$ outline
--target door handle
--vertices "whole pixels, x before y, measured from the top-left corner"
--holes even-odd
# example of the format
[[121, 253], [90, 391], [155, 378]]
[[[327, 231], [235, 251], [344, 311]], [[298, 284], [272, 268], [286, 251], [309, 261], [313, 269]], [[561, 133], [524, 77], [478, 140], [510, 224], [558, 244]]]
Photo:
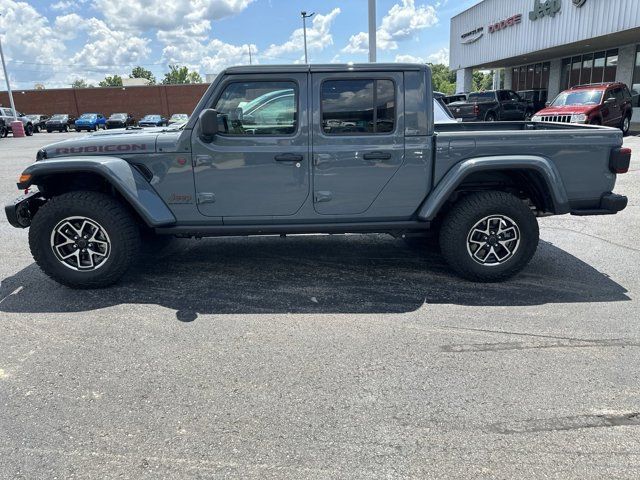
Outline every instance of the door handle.
[[390, 153], [380, 152], [371, 152], [363, 154], [363, 159], [366, 160], [387, 160], [391, 159], [391, 155]]
[[284, 154], [280, 154], [275, 156], [274, 159], [279, 162], [300, 162], [304, 159], [303, 155], [298, 154], [286, 153]]

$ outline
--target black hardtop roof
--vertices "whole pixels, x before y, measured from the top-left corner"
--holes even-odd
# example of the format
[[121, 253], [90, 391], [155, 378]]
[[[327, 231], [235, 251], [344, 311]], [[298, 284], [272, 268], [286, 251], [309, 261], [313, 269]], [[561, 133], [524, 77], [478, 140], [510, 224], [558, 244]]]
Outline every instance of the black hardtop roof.
[[366, 63], [362, 64], [315, 64], [311, 65], [305, 64], [277, 65], [259, 65], [241, 66], [229, 67], [220, 73], [224, 74], [282, 73], [312, 73], [329, 72], [367, 72], [390, 71], [414, 71], [427, 70], [428, 66], [424, 64], [398, 63]]

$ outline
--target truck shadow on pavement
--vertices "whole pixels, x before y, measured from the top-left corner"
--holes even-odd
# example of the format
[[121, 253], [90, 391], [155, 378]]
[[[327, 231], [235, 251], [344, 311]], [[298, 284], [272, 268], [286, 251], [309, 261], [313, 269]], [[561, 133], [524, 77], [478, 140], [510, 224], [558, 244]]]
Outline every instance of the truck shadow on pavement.
[[0, 311], [22, 313], [90, 311], [120, 304], [153, 304], [175, 310], [177, 319], [186, 322], [194, 320], [201, 314], [364, 313], [398, 313], [414, 311], [426, 304], [451, 304], [471, 306], [520, 306], [559, 303], [629, 301], [626, 289], [584, 262], [547, 242], [541, 242], [538, 252], [529, 267], [515, 279], [500, 284], [477, 284], [459, 279], [450, 272], [438, 253], [413, 251], [401, 241], [383, 235], [322, 237], [312, 236], [280, 238], [276, 237], [191, 240], [176, 240], [169, 248], [157, 253], [130, 272], [118, 285], [103, 290], [77, 291], [61, 286], [49, 279], [33, 264], [0, 283]]

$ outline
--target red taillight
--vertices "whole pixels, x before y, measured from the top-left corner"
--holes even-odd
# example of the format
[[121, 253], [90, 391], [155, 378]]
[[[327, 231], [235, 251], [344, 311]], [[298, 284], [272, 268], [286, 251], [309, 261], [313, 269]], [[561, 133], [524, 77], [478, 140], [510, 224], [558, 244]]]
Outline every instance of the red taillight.
[[480, 114], [480, 109], [478, 105], [474, 105], [474, 115], [477, 116]]
[[623, 174], [628, 172], [630, 164], [632, 152], [630, 148], [620, 148], [612, 150], [610, 157], [610, 161], [609, 166], [611, 171], [617, 174]]

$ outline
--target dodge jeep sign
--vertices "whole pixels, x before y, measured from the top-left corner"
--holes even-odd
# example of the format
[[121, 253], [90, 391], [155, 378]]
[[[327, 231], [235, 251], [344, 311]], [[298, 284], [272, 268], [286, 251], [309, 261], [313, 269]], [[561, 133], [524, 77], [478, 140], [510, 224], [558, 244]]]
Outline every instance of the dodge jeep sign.
[[[544, 3], [540, 0], [535, 0], [533, 12], [532, 10], [529, 14], [530, 21], [535, 21], [543, 18], [546, 16], [555, 17], [556, 14], [561, 11], [562, 4], [562, 0], [546, 0]], [[576, 3], [576, 0], [573, 2]]]

